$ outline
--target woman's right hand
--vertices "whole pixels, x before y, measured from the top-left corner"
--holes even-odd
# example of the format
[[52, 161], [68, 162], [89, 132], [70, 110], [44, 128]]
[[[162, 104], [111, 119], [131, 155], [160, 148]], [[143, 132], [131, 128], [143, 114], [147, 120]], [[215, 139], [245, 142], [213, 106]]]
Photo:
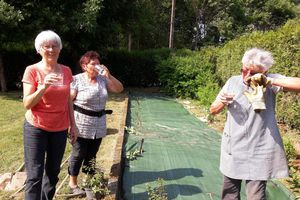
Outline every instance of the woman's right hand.
[[46, 75], [44, 79], [44, 85], [46, 90], [50, 85], [52, 85], [56, 82], [60, 80], [60, 78], [57, 74], [53, 73], [50, 73]]

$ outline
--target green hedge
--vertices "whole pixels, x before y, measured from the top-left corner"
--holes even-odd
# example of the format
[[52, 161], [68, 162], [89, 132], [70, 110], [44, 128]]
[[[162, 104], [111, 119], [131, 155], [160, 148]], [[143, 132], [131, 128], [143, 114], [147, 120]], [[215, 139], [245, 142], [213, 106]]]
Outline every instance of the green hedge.
[[218, 51], [217, 68], [217, 72], [219, 77], [224, 81], [229, 77], [234, 74], [239, 73], [242, 64], [241, 61], [243, 55], [246, 50], [250, 48], [255, 47], [263, 48], [269, 51], [271, 51], [275, 59], [275, 64], [270, 70], [270, 72], [279, 73], [289, 76], [299, 76], [300, 72], [299, 66], [300, 56], [300, 50], [299, 52], [300, 44], [300, 20], [289, 21], [285, 26], [275, 31], [261, 32], [255, 32], [248, 35], [245, 35], [237, 39], [233, 40], [229, 42], [222, 48]]
[[219, 89], [217, 82], [216, 83], [217, 77], [215, 76], [216, 68], [216, 49], [208, 47], [208, 48], [201, 50], [203, 51], [193, 52], [189, 50], [179, 50], [171, 54], [171, 56], [167, 59], [162, 61], [157, 67], [159, 78], [161, 82], [168, 92], [176, 96], [187, 97], [193, 98], [199, 100], [200, 104], [205, 105], [210, 105], [216, 94]]
[[125, 86], [146, 87], [159, 85], [160, 83], [157, 72], [156, 67], [160, 61], [165, 59], [169, 56], [171, 51], [168, 49], [155, 49], [157, 50], [134, 51], [130, 52], [126, 50], [108, 50], [103, 53], [101, 62], [107, 65], [111, 71], [113, 75], [117, 77]]

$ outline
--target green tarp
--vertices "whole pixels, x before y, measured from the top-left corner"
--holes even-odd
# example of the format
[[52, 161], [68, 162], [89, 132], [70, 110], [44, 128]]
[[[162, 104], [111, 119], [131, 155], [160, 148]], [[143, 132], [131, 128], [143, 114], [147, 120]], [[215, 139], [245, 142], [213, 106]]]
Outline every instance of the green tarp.
[[[192, 115], [180, 104], [174, 99], [159, 94], [141, 93], [130, 93], [130, 106], [127, 118], [127, 127], [133, 127], [134, 131], [126, 136], [125, 147], [124, 151], [131, 152], [140, 148], [141, 140], [144, 139], [143, 149], [144, 151], [142, 156], [138, 156], [135, 160], [125, 162], [122, 186], [124, 199], [131, 200], [147, 200], [148, 196], [146, 186], [148, 184], [153, 188], [158, 187], [157, 178], [163, 179], [168, 199], [185, 200], [202, 200], [220, 199], [222, 183], [222, 175], [219, 170], [219, 156], [221, 135], [212, 129]], [[291, 193], [287, 190], [278, 182], [273, 181], [268, 183], [267, 194], [269, 200], [285, 200], [294, 199]], [[244, 191], [242, 193], [242, 199], [246, 199]]]

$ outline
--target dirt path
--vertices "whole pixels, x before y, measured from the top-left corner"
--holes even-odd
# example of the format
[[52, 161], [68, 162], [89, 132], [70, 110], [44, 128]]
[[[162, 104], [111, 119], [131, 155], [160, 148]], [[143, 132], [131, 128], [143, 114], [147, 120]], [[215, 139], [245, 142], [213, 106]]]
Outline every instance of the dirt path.
[[106, 109], [112, 109], [113, 111], [112, 115], [107, 115], [107, 124], [108, 134], [103, 140], [100, 150], [97, 155], [98, 160], [97, 161], [106, 174], [109, 174], [110, 176], [109, 182], [110, 186], [109, 188], [112, 194], [105, 199], [116, 199], [118, 195], [119, 188], [118, 182], [120, 177], [121, 171], [121, 158], [122, 148], [126, 118], [128, 103], [128, 92], [124, 92], [120, 94], [110, 94], [108, 103], [107, 101]]

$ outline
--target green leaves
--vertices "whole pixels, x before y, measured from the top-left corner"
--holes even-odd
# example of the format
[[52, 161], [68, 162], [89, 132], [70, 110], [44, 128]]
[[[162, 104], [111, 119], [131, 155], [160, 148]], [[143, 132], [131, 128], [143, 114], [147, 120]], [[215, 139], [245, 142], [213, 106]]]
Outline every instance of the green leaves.
[[0, 0], [0, 22], [1, 24], [5, 24], [9, 26], [14, 26], [18, 25], [18, 23], [25, 19], [24, 18], [24, 17], [21, 10], [15, 9], [15, 7], [10, 5], [11, 4], [6, 3], [4, 0]]
[[101, 9], [102, 8], [103, 8], [102, 4], [103, 0], [87, 0], [87, 1], [83, 3], [81, 10], [76, 17], [77, 21], [77, 28], [86, 32], [93, 32], [97, 27], [97, 16], [98, 16]]
[[[215, 76], [216, 64], [215, 49], [211, 48], [206, 48], [198, 52], [194, 52], [186, 50], [182, 50], [178, 51], [171, 56], [166, 60], [162, 61], [158, 67], [157, 67], [160, 79], [162, 83], [167, 89], [170, 93], [178, 97], [186, 97], [198, 99], [202, 105], [208, 106], [212, 102], [207, 102], [215, 97], [216, 92], [219, 90], [219, 86], [217, 84], [219, 79]], [[210, 96], [210, 98], [206, 97]]]

